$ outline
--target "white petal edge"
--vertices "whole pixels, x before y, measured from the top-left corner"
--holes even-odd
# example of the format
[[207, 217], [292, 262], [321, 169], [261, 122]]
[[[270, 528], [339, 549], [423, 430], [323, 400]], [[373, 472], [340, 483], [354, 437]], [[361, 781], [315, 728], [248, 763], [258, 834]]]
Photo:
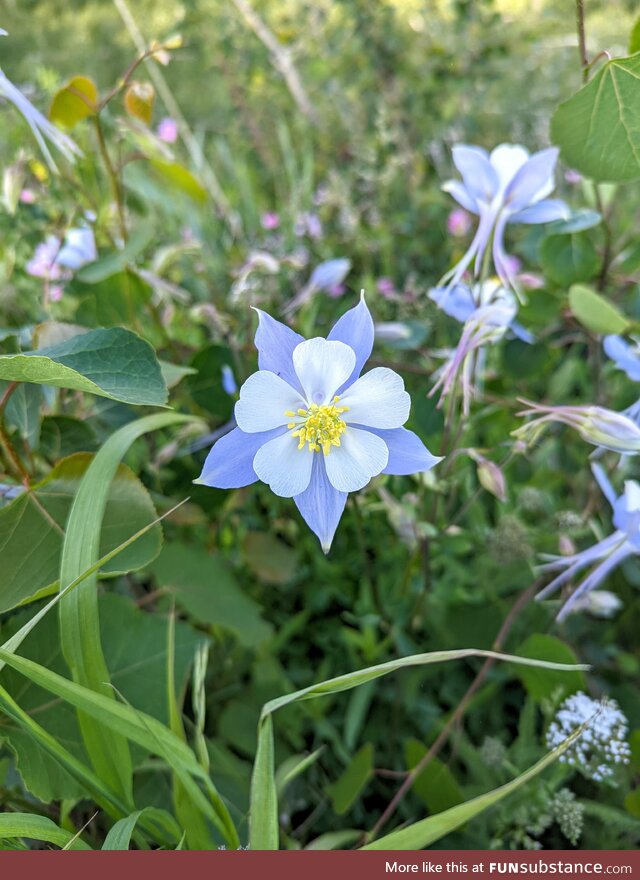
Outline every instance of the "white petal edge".
[[341, 447], [332, 447], [324, 461], [327, 477], [334, 488], [343, 492], [352, 492], [363, 488], [375, 476], [381, 473], [387, 465], [389, 456], [388, 448], [381, 438], [367, 431], [349, 427], [341, 438]]
[[316, 337], [302, 342], [294, 349], [292, 357], [295, 371], [306, 395], [308, 402], [320, 405], [330, 403], [338, 388], [347, 381], [355, 368], [356, 356], [354, 350], [343, 342]]
[[310, 483], [314, 454], [306, 445], [302, 450], [298, 450], [298, 440], [289, 433], [268, 442], [258, 450], [253, 460], [253, 468], [259, 479], [268, 484], [273, 492], [280, 497], [293, 497], [300, 494], [306, 490]]
[[344, 392], [340, 400], [340, 405], [349, 407], [348, 411], [344, 413], [343, 418], [346, 422], [376, 428], [397, 428], [403, 426], [408, 418], [410, 409], [410, 396], [404, 389], [403, 379], [394, 371], [385, 367], [377, 367], [362, 376]]
[[300, 394], [285, 381], [273, 372], [262, 370], [251, 375], [240, 389], [240, 398], [235, 406], [235, 416], [238, 427], [246, 433], [255, 433], [273, 429], [289, 422], [290, 418], [285, 415], [285, 411], [293, 411], [306, 406]]

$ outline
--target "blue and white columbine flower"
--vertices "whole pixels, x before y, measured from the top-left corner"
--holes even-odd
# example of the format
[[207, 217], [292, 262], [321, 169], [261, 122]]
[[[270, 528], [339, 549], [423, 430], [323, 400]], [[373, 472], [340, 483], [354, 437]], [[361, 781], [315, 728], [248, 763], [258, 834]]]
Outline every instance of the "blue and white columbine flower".
[[432, 455], [416, 435], [402, 427], [409, 416], [410, 399], [400, 375], [387, 368], [375, 368], [360, 376], [373, 347], [374, 325], [363, 297], [358, 305], [340, 318], [326, 338], [306, 339], [260, 310], [255, 342], [259, 356], [259, 371], [250, 376], [241, 388], [235, 408], [236, 427], [213, 446], [197, 482], [216, 488], [240, 488], [261, 479], [280, 497], [292, 497], [305, 521], [319, 538], [324, 551], [328, 552], [349, 493], [360, 490], [378, 473], [405, 475], [430, 470], [440, 459]]
[[572, 579], [577, 573], [590, 566], [594, 566], [590, 574], [582, 581], [562, 608], [557, 618], [560, 622], [569, 614], [580, 599], [599, 586], [606, 577], [627, 557], [640, 554], [640, 485], [634, 481], [626, 481], [623, 495], [617, 496], [600, 465], [593, 465], [592, 469], [600, 487], [613, 509], [613, 523], [616, 529], [611, 535], [585, 550], [573, 555], [556, 558], [541, 567], [541, 571], [554, 571], [560, 569], [565, 570], [540, 592], [536, 598], [542, 601]]
[[493, 236], [493, 260], [497, 274], [505, 286], [516, 288], [515, 277], [504, 247], [504, 234], [507, 224], [538, 224], [569, 217], [569, 210], [565, 203], [560, 200], [546, 198], [554, 189], [554, 170], [558, 155], [557, 148], [546, 149], [532, 155], [521, 145], [501, 144], [490, 153], [479, 147], [460, 145], [453, 148], [453, 161], [463, 180], [447, 181], [443, 187], [466, 210], [479, 216], [479, 224], [470, 246], [459, 262], [444, 278], [450, 289], [459, 282], [473, 260], [476, 277], [480, 275], [486, 250]]
[[626, 455], [631, 454], [635, 455], [640, 453], [640, 427], [627, 414], [614, 411], [596, 405], [556, 406], [538, 404], [522, 400], [529, 407], [516, 415], [523, 416], [533, 415], [537, 417], [512, 432], [513, 436], [527, 444], [535, 443], [550, 423], [562, 423], [574, 428], [584, 440], [596, 446]]
[[[57, 171], [57, 167], [49, 149], [48, 143], [52, 145], [62, 153], [68, 161], [73, 163], [78, 156], [82, 154], [80, 149], [73, 140], [54, 125], [41, 113], [32, 104], [6, 76], [0, 68], [0, 97], [5, 98], [16, 107], [28, 124], [48, 164], [52, 171]], [[6, 31], [0, 30], [0, 35], [6, 35]]]

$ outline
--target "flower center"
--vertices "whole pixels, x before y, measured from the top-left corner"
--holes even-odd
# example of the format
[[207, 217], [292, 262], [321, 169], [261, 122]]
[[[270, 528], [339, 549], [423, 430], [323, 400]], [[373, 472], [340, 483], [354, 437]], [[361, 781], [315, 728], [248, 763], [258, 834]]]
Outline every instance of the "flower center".
[[340, 398], [335, 396], [331, 404], [319, 405], [312, 402], [307, 409], [299, 408], [296, 413], [286, 410], [285, 415], [293, 420], [287, 426], [289, 430], [296, 428], [291, 435], [298, 438], [298, 449], [302, 451], [307, 443], [311, 452], [319, 452], [321, 448], [326, 457], [332, 446], [340, 447], [341, 443], [340, 437], [345, 432], [347, 425], [341, 417], [344, 412], [348, 411], [349, 407], [336, 405]]

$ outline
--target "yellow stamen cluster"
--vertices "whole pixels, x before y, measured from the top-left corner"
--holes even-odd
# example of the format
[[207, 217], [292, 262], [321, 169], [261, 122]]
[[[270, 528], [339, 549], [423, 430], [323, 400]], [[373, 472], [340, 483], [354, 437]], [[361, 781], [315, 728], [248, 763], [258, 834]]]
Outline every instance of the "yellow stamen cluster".
[[308, 409], [298, 409], [296, 414], [292, 411], [286, 411], [285, 415], [293, 420], [286, 426], [290, 429], [297, 428], [291, 435], [298, 438], [298, 449], [302, 451], [307, 443], [311, 451], [318, 453], [321, 449], [326, 457], [332, 446], [340, 447], [341, 443], [340, 437], [346, 430], [346, 423], [341, 417], [344, 412], [348, 411], [349, 407], [336, 405], [340, 398], [335, 396], [331, 404], [320, 405], [310, 404]]

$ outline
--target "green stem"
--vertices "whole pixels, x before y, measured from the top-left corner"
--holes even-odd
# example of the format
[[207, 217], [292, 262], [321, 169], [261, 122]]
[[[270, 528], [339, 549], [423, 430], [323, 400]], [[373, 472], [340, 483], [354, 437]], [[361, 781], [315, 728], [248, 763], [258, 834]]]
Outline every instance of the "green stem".
[[107, 148], [101, 121], [98, 114], [93, 117], [98, 143], [99, 151], [110, 179], [117, 208], [120, 231], [123, 242], [126, 242], [128, 237], [125, 220], [124, 204], [121, 184]]

